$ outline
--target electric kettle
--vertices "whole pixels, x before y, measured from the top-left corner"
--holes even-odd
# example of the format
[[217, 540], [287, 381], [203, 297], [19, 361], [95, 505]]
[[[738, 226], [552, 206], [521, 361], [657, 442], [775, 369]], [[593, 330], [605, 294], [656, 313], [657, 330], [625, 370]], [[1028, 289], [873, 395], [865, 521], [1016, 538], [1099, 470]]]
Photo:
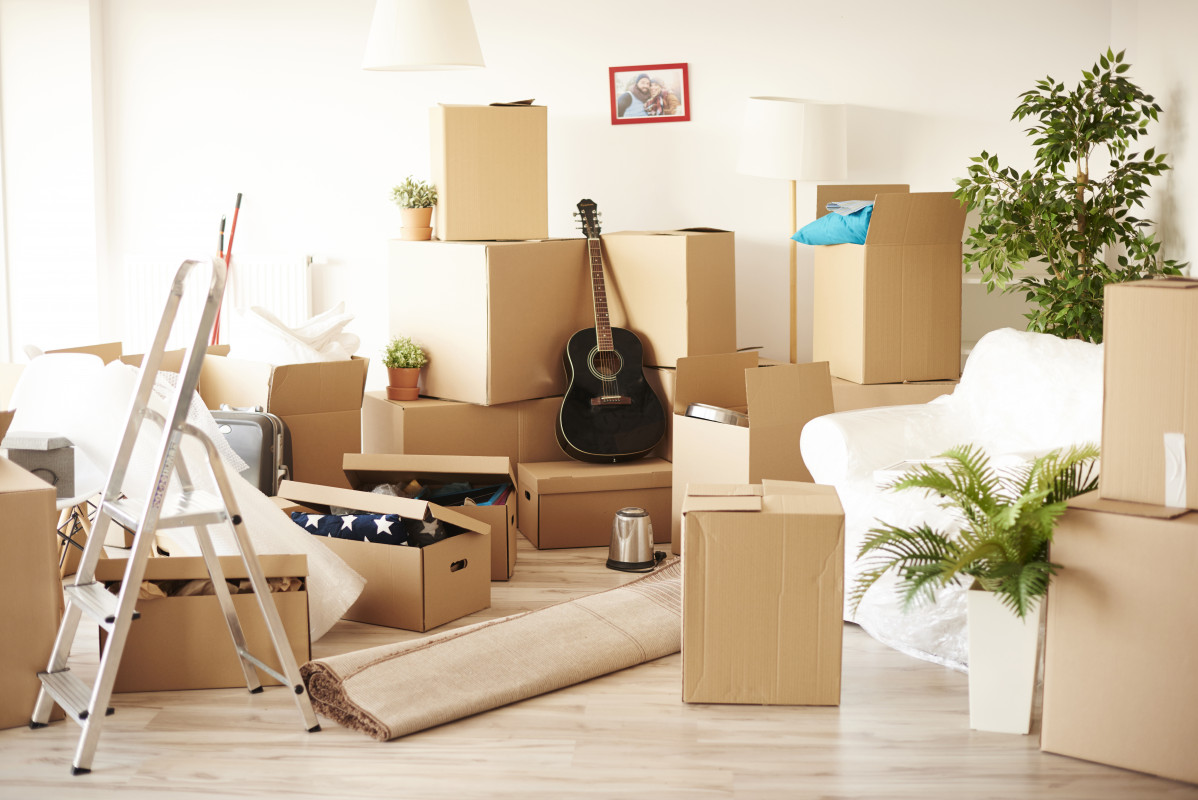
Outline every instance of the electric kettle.
[[616, 512], [613, 522], [608, 558], [606, 564], [607, 568], [629, 572], [645, 572], [652, 571], [658, 561], [653, 549], [653, 536], [652, 523], [649, 515], [644, 509], [636, 507], [625, 507]]

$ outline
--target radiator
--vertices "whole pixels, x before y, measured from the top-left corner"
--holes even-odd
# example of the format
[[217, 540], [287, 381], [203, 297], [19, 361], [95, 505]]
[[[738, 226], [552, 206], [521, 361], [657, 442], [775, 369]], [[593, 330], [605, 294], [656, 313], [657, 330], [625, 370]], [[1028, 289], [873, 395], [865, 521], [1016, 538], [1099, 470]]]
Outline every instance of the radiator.
[[[221, 313], [221, 343], [235, 341], [237, 317], [233, 309], [246, 310], [256, 305], [268, 310], [289, 326], [297, 326], [311, 317], [310, 257], [304, 256], [278, 257], [240, 256], [235, 253]], [[167, 299], [171, 283], [181, 261], [146, 258], [125, 261], [125, 324], [122, 338], [126, 352], [135, 353], [144, 352], [150, 348]], [[194, 333], [207, 293], [209, 270], [206, 264], [191, 271], [177, 318], [168, 343], [168, 349], [184, 348]]]

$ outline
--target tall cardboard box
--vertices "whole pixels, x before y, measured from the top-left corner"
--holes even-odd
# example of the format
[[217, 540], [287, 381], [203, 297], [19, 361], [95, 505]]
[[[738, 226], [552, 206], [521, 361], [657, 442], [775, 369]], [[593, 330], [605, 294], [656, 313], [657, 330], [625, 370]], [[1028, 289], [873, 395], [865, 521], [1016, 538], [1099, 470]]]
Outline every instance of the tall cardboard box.
[[625, 507], [638, 507], [648, 511], [656, 542], [666, 542], [671, 485], [671, 464], [661, 459], [648, 458], [616, 464], [598, 464], [570, 461], [518, 464], [518, 520], [521, 532], [538, 549], [602, 546], [610, 545], [612, 525], [616, 512]]
[[[245, 678], [217, 598], [212, 595], [139, 599], [135, 605], [140, 616], [130, 627], [114, 686], [116, 692], [158, 691], [245, 687]], [[297, 666], [310, 659], [310, 638], [307, 587], [298, 591], [272, 592], [270, 596], [277, 609]], [[250, 653], [278, 671], [282, 670], [257, 598], [253, 593], [236, 594], [232, 597]], [[147, 559], [144, 580], [151, 582], [206, 580], [210, 577], [203, 557], [165, 557]], [[260, 555], [258, 559], [266, 578], [305, 578], [308, 573], [306, 555]], [[107, 583], [122, 581], [128, 562], [127, 557], [101, 558], [96, 567], [96, 580]], [[248, 578], [244, 563], [238, 555], [219, 558], [227, 581], [237, 583]], [[278, 685], [278, 681], [258, 669], [258, 677], [263, 685]], [[107, 635], [100, 629], [101, 648]]]
[[522, 242], [451, 243], [391, 241], [389, 249], [391, 333], [411, 336], [425, 348], [430, 360], [423, 376], [423, 396], [487, 405], [498, 404], [563, 394], [567, 384], [562, 359], [568, 339], [579, 329], [595, 326], [585, 239]]
[[611, 304], [612, 325], [629, 329], [638, 336], [644, 349], [644, 365], [673, 367], [680, 357], [732, 352], [736, 350], [736, 307], [734, 233], [704, 227], [670, 231], [613, 232], [602, 236], [607, 268], [606, 291]]
[[285, 511], [308, 509], [327, 514], [331, 505], [375, 513], [393, 513], [409, 519], [436, 519], [466, 530], [424, 548], [321, 537], [320, 541], [368, 581], [359, 599], [343, 614], [344, 619], [414, 631], [423, 632], [490, 606], [490, 530], [488, 524], [429, 502], [320, 485], [283, 481], [276, 502]]
[[1104, 341], [1104, 391], [1100, 495], [1106, 498], [1198, 510], [1198, 345], [1198, 279], [1167, 278], [1108, 285], [1105, 290]]
[[[834, 410], [828, 366], [825, 362], [796, 365], [758, 366], [755, 352], [681, 358], [677, 366], [673, 422], [672, 551], [679, 554], [681, 546], [681, 510], [687, 484], [756, 484], [765, 479], [812, 481], [799, 452], [799, 439], [806, 422]], [[743, 427], [686, 416], [687, 407], [694, 402], [748, 413], [749, 426]]]
[[[0, 457], [0, 545], [4, 552], [6, 609], [0, 620], [0, 677], [4, 687], [0, 694], [0, 729], [28, 725], [41, 684], [35, 673], [47, 669], [63, 607], [62, 590], [58, 575], [55, 494], [51, 486], [5, 458]], [[61, 718], [61, 712], [56, 709], [56, 718]]]
[[504, 502], [487, 505], [453, 505], [453, 510], [490, 525], [491, 553], [491, 580], [508, 580], [514, 572], [517, 555], [517, 501], [516, 480], [510, 459], [497, 456], [345, 454], [343, 462], [344, 470], [351, 485], [358, 490], [370, 484], [388, 483], [404, 485], [414, 480], [426, 485], [466, 481], [476, 488], [507, 483], [510, 490]]
[[434, 233], [440, 240], [500, 240], [543, 239], [548, 237], [547, 109], [542, 106], [520, 105], [440, 105], [430, 109], [431, 177], [438, 191]]
[[1071, 500], [1054, 533], [1050, 558], [1063, 566], [1048, 589], [1041, 750], [1198, 784], [1198, 638], [1194, 634], [1198, 611], [1198, 586], [1194, 579], [1198, 560], [1198, 513], [1098, 498], [1096, 492]]
[[237, 408], [258, 406], [281, 417], [292, 433], [293, 479], [333, 486], [348, 486], [341, 468], [341, 454], [361, 451], [361, 410], [369, 359], [354, 356], [352, 360], [275, 366], [267, 363], [209, 355], [203, 361], [199, 391], [208, 408], [217, 410], [223, 402]]
[[831, 380], [834, 411], [838, 412], [868, 408], [927, 403], [941, 396], [951, 394], [959, 382], [955, 380], [929, 381], [880, 384], [861, 384], [834, 377]]
[[497, 456], [508, 458], [512, 464], [528, 461], [549, 461], [561, 458], [562, 453], [555, 436], [556, 418], [563, 399], [559, 396], [487, 406], [428, 398], [411, 401], [391, 401], [381, 392], [366, 392], [363, 407], [363, 452], [444, 455]]
[[844, 513], [833, 486], [766, 480], [759, 486], [690, 486], [684, 502], [682, 620], [683, 701], [694, 703], [733, 703], [779, 705], [838, 705], [840, 701], [844, 576]]
[[864, 384], [960, 378], [962, 241], [966, 211], [950, 192], [910, 194], [904, 186], [820, 186], [817, 190], [817, 215], [825, 215], [827, 202], [846, 200], [875, 200], [866, 242], [815, 247], [813, 361], [829, 361], [831, 375]]

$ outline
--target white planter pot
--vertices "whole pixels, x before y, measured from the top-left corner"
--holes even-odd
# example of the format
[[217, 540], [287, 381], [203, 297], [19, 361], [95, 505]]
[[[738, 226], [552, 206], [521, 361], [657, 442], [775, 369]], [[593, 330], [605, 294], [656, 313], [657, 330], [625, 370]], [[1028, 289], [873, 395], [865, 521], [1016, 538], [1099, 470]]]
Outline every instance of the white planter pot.
[[979, 589], [972, 589], [967, 594], [967, 610], [969, 645], [969, 688], [970, 728], [977, 730], [1021, 734], [1027, 734], [1030, 729], [1039, 651], [1038, 647], [1042, 605], [1039, 601], [1022, 620], [992, 593]]

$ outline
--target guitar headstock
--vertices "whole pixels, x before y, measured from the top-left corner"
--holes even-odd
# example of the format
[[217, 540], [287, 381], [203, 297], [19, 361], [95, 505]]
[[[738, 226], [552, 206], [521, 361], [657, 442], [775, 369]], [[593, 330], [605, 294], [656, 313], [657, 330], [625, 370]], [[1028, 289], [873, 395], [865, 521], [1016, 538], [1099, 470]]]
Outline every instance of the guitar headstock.
[[579, 222], [579, 229], [585, 234], [588, 239], [597, 239], [600, 235], [600, 225], [601, 215], [595, 202], [589, 199], [582, 199], [577, 205], [578, 211], [573, 215]]

